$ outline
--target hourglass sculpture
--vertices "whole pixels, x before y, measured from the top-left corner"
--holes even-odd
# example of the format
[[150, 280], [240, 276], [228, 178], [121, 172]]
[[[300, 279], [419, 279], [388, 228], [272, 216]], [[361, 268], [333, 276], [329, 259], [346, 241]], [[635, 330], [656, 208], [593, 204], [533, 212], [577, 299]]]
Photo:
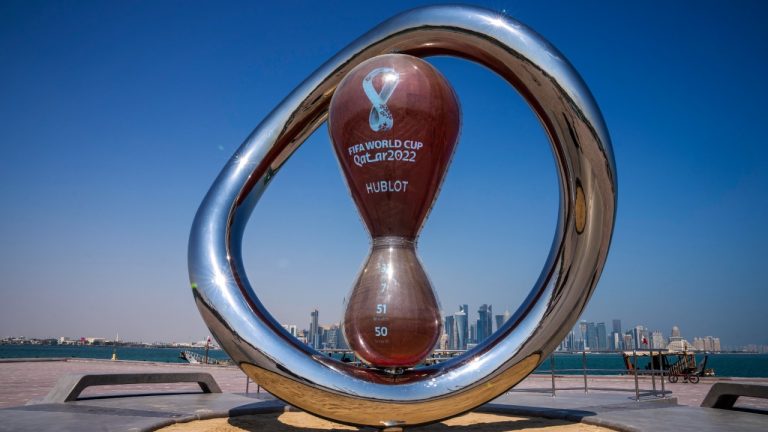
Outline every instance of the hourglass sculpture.
[[418, 365], [432, 352], [441, 334], [441, 317], [437, 298], [416, 253], [417, 237], [436, 197], [455, 149], [460, 127], [459, 105], [454, 92], [443, 76], [430, 64], [418, 58], [400, 54], [390, 54], [372, 58], [355, 67], [340, 83], [330, 103], [328, 124], [332, 142], [353, 199], [372, 238], [371, 252], [349, 295], [343, 323], [345, 337], [354, 353], [368, 365], [393, 371]]
[[[536, 32], [498, 11], [455, 5], [416, 8], [387, 20], [340, 51], [309, 76], [263, 120], [222, 169], [199, 208], [191, 230], [188, 254], [190, 282], [195, 301], [209, 329], [232, 359], [252, 379], [275, 396], [303, 410], [342, 423], [372, 427], [421, 425], [464, 413], [498, 397], [533, 372], [566, 335], [584, 309], [597, 284], [609, 250], [616, 215], [617, 179], [610, 137], [598, 106], [587, 86], [563, 54]], [[410, 58], [404, 69], [399, 57], [376, 57], [385, 53], [454, 56], [485, 66], [518, 90], [540, 120], [550, 142], [557, 169], [560, 195], [558, 217], [551, 249], [540, 276], [509, 321], [475, 349], [433, 368], [411, 368], [440, 335], [436, 303], [414, 251], [416, 238], [450, 158], [458, 129], [458, 110], [454, 97], [432, 69]], [[283, 330], [264, 306], [249, 281], [241, 250], [244, 232], [252, 212], [265, 214], [258, 202], [282, 167], [327, 117], [348, 185], [374, 240], [373, 250], [358, 280], [345, 317], [347, 336], [360, 357], [380, 368], [404, 368], [401, 375], [389, 378], [376, 369], [350, 368], [315, 351]], [[376, 327], [386, 338], [377, 340]], [[365, 69], [355, 69], [371, 58]]]

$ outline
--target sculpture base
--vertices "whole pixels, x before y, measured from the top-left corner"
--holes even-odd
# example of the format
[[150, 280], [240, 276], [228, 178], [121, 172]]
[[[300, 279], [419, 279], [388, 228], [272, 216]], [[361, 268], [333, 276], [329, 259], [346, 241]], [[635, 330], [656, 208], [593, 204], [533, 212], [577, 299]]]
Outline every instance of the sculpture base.
[[[158, 430], [162, 432], [232, 432], [266, 430], [276, 432], [301, 431], [355, 431], [364, 430], [322, 419], [303, 412], [287, 412], [227, 418], [204, 420], [174, 425]], [[462, 416], [447, 420], [441, 423], [420, 427], [410, 427], [406, 430], [420, 430], [432, 432], [445, 431], [459, 432], [465, 430], [479, 432], [497, 432], [519, 430], [530, 428], [542, 429], [553, 432], [600, 432], [612, 430], [603, 427], [562, 420], [500, 414], [471, 412]], [[393, 432], [404, 431], [399, 427], [380, 428], [380, 431]]]

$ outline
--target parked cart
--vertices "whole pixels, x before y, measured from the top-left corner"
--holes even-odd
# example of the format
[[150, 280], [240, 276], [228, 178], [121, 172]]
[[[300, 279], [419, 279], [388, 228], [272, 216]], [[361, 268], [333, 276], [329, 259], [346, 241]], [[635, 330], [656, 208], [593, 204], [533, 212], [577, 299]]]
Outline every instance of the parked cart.
[[635, 357], [651, 357], [644, 370], [637, 370], [638, 375], [650, 374], [652, 371], [657, 373], [660, 372], [667, 377], [668, 382], [676, 384], [682, 376], [683, 382], [695, 384], [699, 382], [701, 376], [714, 376], [714, 370], [706, 368], [708, 360], [708, 355], [705, 356], [702, 362], [698, 365], [694, 353], [687, 351], [671, 351], [661, 350], [657, 351], [650, 350], [646, 351], [625, 351], [623, 355], [626, 368], [630, 373], [634, 373], [634, 365], [633, 361]]

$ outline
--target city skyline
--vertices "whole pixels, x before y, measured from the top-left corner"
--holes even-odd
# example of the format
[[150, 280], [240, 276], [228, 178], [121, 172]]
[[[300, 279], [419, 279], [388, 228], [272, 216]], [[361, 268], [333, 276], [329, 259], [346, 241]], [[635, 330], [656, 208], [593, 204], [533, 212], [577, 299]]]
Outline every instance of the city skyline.
[[[685, 336], [678, 325], [674, 325], [669, 331], [669, 338], [665, 337], [663, 331], [641, 324], [637, 324], [627, 331], [622, 331], [621, 318], [612, 320], [612, 332], [608, 334], [606, 323], [580, 319], [558, 347], [557, 351], [617, 351], [637, 349], [660, 349], [706, 351], [716, 352], [723, 351], [741, 351], [753, 346], [761, 352], [768, 350], [768, 345], [749, 343], [742, 345], [732, 345], [721, 342], [719, 337], [708, 335]], [[457, 312], [444, 316], [443, 335], [437, 346], [440, 349], [469, 349], [497, 331], [510, 317], [509, 311], [494, 316], [492, 331], [487, 334], [476, 330], [481, 321], [481, 311], [492, 310], [492, 305], [482, 304], [478, 309], [478, 319], [473, 323], [469, 323], [468, 304], [462, 304]], [[282, 327], [293, 336], [316, 349], [349, 349], [343, 335], [340, 322], [321, 322], [318, 308], [310, 312], [309, 322], [306, 328], [294, 323], [281, 323]], [[78, 343], [90, 345], [119, 342], [119, 334], [114, 341], [110, 338], [89, 336], [50, 336], [29, 338], [24, 335], [0, 337], [0, 342], [16, 339], [25, 340], [58, 340], [60, 344], [73, 344]], [[190, 344], [205, 345], [205, 337], [197, 341], [158, 341], [135, 340], [123, 342], [129, 344]], [[681, 343], [677, 345], [669, 345], [674, 339]], [[615, 335], [624, 337], [610, 340]], [[454, 319], [464, 317], [462, 322]]]
[[[197, 340], [208, 334], [190, 292], [186, 261], [189, 230], [196, 210], [216, 176], [241, 143], [278, 102], [332, 55], [381, 21], [401, 11], [428, 2], [342, 3], [331, 9], [314, 1], [294, 4], [214, 3], [27, 2], [11, 0], [0, 3], [0, 51], [7, 60], [0, 73], [0, 196], [3, 203], [0, 250], [0, 336], [120, 336], [133, 340]], [[622, 317], [623, 322], [652, 322], [659, 330], [679, 325], [690, 335], [716, 335], [731, 345], [768, 344], [767, 289], [761, 260], [768, 237], [768, 152], [761, 126], [767, 116], [768, 66], [768, 3], [689, 2], [634, 4], [557, 2], [529, 4], [488, 1], [474, 3], [517, 18], [550, 40], [579, 71], [602, 111], [613, 143], [619, 188], [615, 230], [603, 275], [581, 318]], [[462, 108], [462, 131], [452, 165], [420, 238], [418, 253], [447, 315], [472, 298], [513, 313], [539, 277], [555, 232], [559, 201], [556, 169], [547, 138], [535, 115], [511, 87], [487, 70], [461, 59], [429, 58], [454, 87]], [[281, 168], [253, 213], [242, 245], [246, 274], [260, 300], [279, 322], [304, 324], [312, 307], [339, 322], [347, 294], [369, 250], [369, 239], [340, 173], [324, 126], [319, 128]]]
[[[720, 337], [709, 335], [689, 335], [684, 337], [679, 325], [673, 325], [669, 330], [668, 337], [664, 336], [665, 331], [642, 324], [637, 324], [623, 332], [621, 319], [614, 317], [611, 321], [611, 333], [608, 332], [606, 322], [579, 320], [560, 345], [557, 350], [576, 351], [618, 351], [626, 349], [670, 349], [720, 351], [737, 350], [749, 345], [759, 345], [755, 343], [740, 345], [721, 344]], [[460, 304], [458, 311], [443, 316], [442, 338], [437, 346], [443, 349], [469, 349], [497, 331], [511, 317], [508, 310], [501, 314], [495, 314], [492, 329], [489, 333], [477, 330], [483, 320], [483, 314], [492, 310], [492, 304], [479, 304], [476, 321], [472, 322], [468, 304]], [[295, 337], [303, 337], [302, 341], [317, 349], [321, 348], [316, 339], [323, 330], [332, 330], [334, 340], [343, 340], [340, 321], [320, 322], [319, 309], [312, 309], [308, 328], [303, 328], [297, 323], [286, 323], [280, 324]], [[674, 339], [681, 343], [670, 346]], [[573, 341], [578, 341], [582, 343], [574, 346]], [[614, 333], [622, 338], [614, 338]]]

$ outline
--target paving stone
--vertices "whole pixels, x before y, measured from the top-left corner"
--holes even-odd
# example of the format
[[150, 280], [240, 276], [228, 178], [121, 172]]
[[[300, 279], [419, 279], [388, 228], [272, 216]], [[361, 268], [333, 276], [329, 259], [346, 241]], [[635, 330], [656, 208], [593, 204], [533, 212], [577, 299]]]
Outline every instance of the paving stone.
[[[244, 396], [247, 379], [238, 368], [195, 365], [139, 362], [76, 360], [64, 361], [0, 363], [0, 431], [134, 431], [151, 430], [175, 423], [200, 419], [272, 412], [284, 409], [285, 405], [264, 392], [257, 393], [257, 385], [250, 383], [248, 397]], [[650, 377], [639, 378], [640, 400], [636, 402], [634, 378], [628, 376], [588, 377], [588, 393], [583, 390], [583, 376], [556, 376], [556, 397], [551, 397], [551, 377], [547, 375], [532, 375], [511, 391], [478, 410], [570, 420], [627, 431], [650, 431], [667, 430], [703, 432], [725, 430], [768, 431], [768, 415], [698, 407], [713, 383], [723, 381], [768, 385], [768, 379], [703, 379], [700, 384], [666, 384], [665, 388], [673, 393], [653, 393], [653, 382]], [[68, 403], [24, 405], [31, 400], [43, 398], [63, 375], [89, 373], [144, 373], [148, 372], [206, 372], [212, 374], [224, 392], [220, 394], [202, 394], [196, 384], [171, 384], [91, 387], [81, 394], [81, 400]], [[762, 399], [746, 400], [748, 407], [767, 410], [768, 401]], [[660, 382], [656, 379], [656, 389], [661, 390]]]

